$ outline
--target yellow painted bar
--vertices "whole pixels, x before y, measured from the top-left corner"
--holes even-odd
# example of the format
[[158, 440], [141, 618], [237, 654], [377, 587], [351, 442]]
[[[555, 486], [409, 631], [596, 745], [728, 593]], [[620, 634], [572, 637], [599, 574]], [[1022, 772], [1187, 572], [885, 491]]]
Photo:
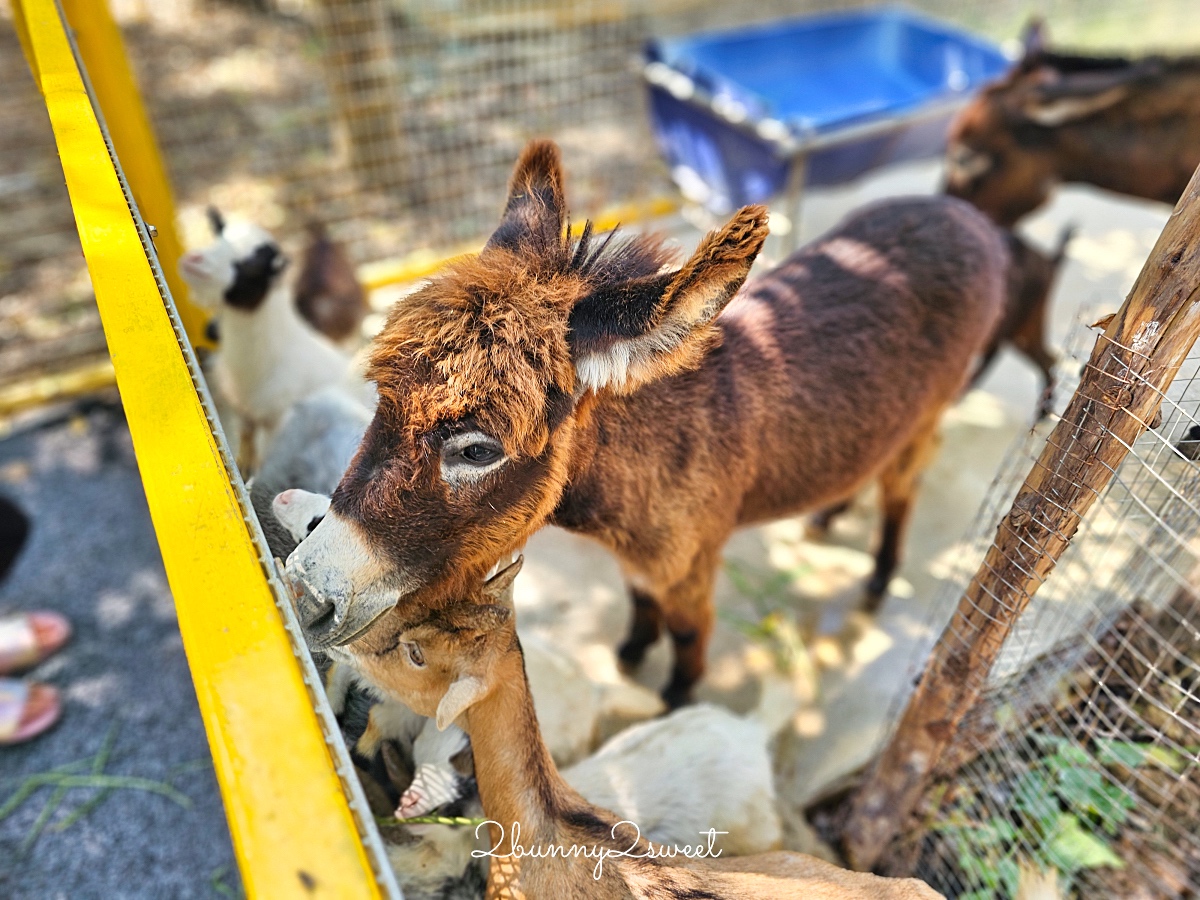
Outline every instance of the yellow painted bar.
[[0, 388], [0, 416], [8, 416], [30, 408], [91, 393], [112, 387], [115, 383], [115, 374], [110, 360], [103, 360], [85, 364], [66, 371], [32, 377]]
[[[395, 284], [401, 284], [427, 277], [455, 258], [479, 251], [479, 244], [469, 244], [447, 253], [438, 253], [431, 250], [419, 250], [399, 259], [365, 264], [358, 269], [359, 280], [368, 291]], [[620, 224], [630, 224], [676, 212], [680, 207], [680, 201], [673, 197], [655, 197], [645, 202], [625, 204], [613, 207], [602, 212], [592, 220], [594, 228], [598, 231], [608, 231]], [[577, 225], [572, 230], [578, 234], [582, 229], [582, 225]]]
[[63, 11], [74, 33], [76, 45], [89, 75], [93, 94], [98, 104], [127, 181], [143, 218], [157, 229], [155, 245], [168, 286], [192, 346], [212, 346], [204, 334], [208, 316], [189, 301], [187, 286], [179, 275], [178, 262], [184, 250], [176, 227], [176, 210], [170, 181], [117, 25], [112, 17], [107, 0], [61, 0]]
[[158, 281], [54, 0], [15, 0], [14, 6], [53, 127], [81, 241], [92, 279], [148, 502], [178, 613], [179, 624], [247, 893], [254, 898], [374, 898], [380, 894], [278, 607], [259, 559], [192, 376], [187, 351], [176, 336], [169, 298]]

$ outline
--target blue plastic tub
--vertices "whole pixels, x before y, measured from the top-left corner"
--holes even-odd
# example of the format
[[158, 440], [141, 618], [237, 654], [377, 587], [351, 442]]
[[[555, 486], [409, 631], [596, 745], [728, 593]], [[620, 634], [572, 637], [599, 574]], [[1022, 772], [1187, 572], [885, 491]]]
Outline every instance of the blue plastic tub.
[[736, 30], [653, 40], [647, 45], [645, 70], [654, 135], [683, 192], [718, 214], [747, 203], [765, 202], [787, 189], [847, 182], [881, 165], [942, 154], [949, 118], [979, 87], [1003, 74], [1010, 65], [997, 47], [973, 35], [899, 9], [887, 8], [796, 19]]

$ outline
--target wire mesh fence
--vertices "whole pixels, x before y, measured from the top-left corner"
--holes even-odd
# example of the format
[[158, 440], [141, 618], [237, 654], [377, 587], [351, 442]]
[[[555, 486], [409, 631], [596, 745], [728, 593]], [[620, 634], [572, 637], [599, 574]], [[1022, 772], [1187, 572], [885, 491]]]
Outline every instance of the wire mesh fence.
[[[492, 223], [512, 159], [529, 136], [553, 136], [570, 159], [572, 203], [579, 214], [675, 191], [650, 137], [637, 60], [647, 37], [746, 24], [820, 10], [863, 6], [859, 1], [767, 0], [748, 5], [698, 0], [433, 0], [112, 0], [180, 201], [185, 237], [204, 239], [203, 207], [210, 202], [256, 220], [295, 242], [308, 218], [321, 219], [360, 263], [478, 241]], [[105, 352], [44, 114], [8, 21], [0, 30], [0, 71], [8, 88], [0, 104], [0, 384], [36, 372], [60, 369]], [[1039, 5], [1061, 39], [1094, 45], [1149, 46], [1177, 43], [1189, 0], [1157, 0], [1152, 8], [1134, 10], [1116, 0], [1049, 0]], [[1018, 0], [966, 4], [947, 0], [918, 0], [916, 8], [1001, 39], [1015, 36], [1029, 9]], [[11, 19], [6, 2], [0, 0], [0, 17]]]
[[[1071, 534], [1049, 534], [1028, 548], [1030, 560], [1044, 553], [1048, 539], [1069, 538], [1067, 549], [1012, 629], [990, 670], [962, 675], [987, 679], [946, 750], [918, 810], [886, 855], [887, 867], [913, 872], [950, 897], [1068, 897], [1183, 898], [1200, 891], [1200, 572], [1200, 433], [1200, 352], [1192, 348], [1161, 398], [1160, 414], [1136, 440], [1127, 445], [1110, 430], [1074, 434], [1081, 448], [1117, 439], [1129, 450], [1094, 505]], [[943, 610], [961, 597], [996, 534], [1014, 519], [1009, 507], [1043, 447], [1043, 435], [1031, 433], [1010, 454], [980, 511], [938, 607]], [[1095, 333], [1081, 323], [1072, 336], [1061, 368], [1056, 407], [1061, 412], [1080, 384]], [[961, 605], [939, 642], [965, 648], [978, 636], [980, 619], [964, 617]], [[996, 592], [974, 606], [987, 619], [1012, 612], [1013, 593]], [[1050, 493], [1028, 515], [1040, 517], [1062, 498]], [[1108, 371], [1129, 381], [1130, 370]]]

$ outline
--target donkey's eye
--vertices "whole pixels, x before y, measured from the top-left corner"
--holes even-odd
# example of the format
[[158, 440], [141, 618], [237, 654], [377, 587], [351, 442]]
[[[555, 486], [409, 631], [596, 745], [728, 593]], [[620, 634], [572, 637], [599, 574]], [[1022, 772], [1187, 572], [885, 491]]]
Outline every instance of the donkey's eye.
[[451, 484], [473, 481], [504, 462], [506, 458], [503, 446], [499, 441], [489, 435], [476, 431], [450, 436], [442, 446], [442, 474], [444, 479]]
[[320, 524], [324, 517], [323, 515], [313, 517], [307, 526], [306, 531], [307, 534], [311, 534], [316, 527]]
[[502, 456], [502, 452], [496, 448], [485, 444], [473, 444], [461, 450], [461, 456], [465, 459], [472, 463], [480, 465], [486, 465], [496, 461]]
[[425, 667], [425, 659], [419, 646], [414, 643], [404, 643], [402, 645], [407, 653], [410, 661], [415, 667]]

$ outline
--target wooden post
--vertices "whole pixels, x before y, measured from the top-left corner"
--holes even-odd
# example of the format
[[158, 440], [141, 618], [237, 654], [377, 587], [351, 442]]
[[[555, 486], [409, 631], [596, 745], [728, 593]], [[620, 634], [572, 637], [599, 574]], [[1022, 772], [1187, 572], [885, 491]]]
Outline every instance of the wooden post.
[[1155, 245], [1128, 298], [1098, 338], [1078, 388], [997, 530], [996, 538], [934, 650], [893, 736], [870, 775], [850, 800], [840, 835], [847, 862], [859, 871], [873, 868], [921, 799], [930, 778], [967, 713], [976, 702], [1006, 637], [1069, 543], [1083, 517], [1106, 486], [1136, 439], [1155, 420], [1163, 395], [1200, 332], [1200, 200], [1200, 174], [1197, 170]]

